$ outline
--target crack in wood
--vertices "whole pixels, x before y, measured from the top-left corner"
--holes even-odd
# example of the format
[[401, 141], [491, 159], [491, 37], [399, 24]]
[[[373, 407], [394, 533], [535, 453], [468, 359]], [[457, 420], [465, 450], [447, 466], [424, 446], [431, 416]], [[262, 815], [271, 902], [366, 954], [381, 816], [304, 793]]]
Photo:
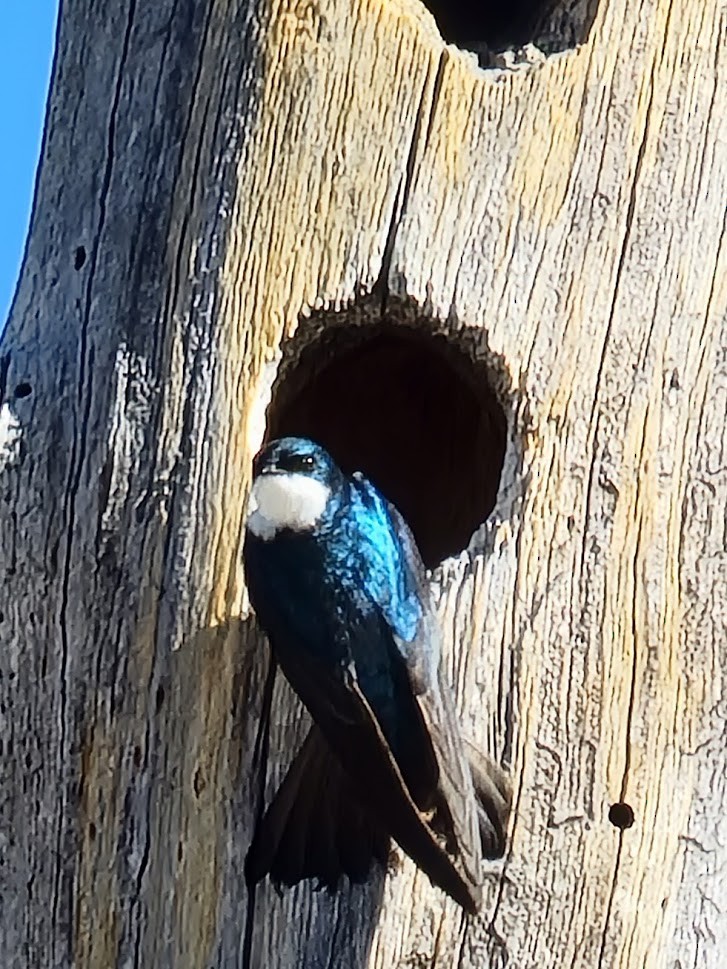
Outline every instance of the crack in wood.
[[408, 150], [405, 168], [395, 195], [391, 218], [387, 231], [379, 277], [372, 289], [372, 295], [380, 295], [380, 315], [382, 319], [386, 316], [389, 293], [389, 278], [397, 234], [406, 210], [411, 190], [423, 127], [426, 119], [426, 129], [422, 143], [422, 151], [425, 151], [431, 132], [436, 106], [441, 89], [446, 55], [443, 50], [439, 57], [432, 87], [431, 97], [427, 98], [428, 84], [430, 73], [426, 74], [416, 112], [414, 128]]
[[[92, 400], [93, 348], [87, 347], [92, 301], [91, 297], [98, 260], [101, 234], [105, 225], [107, 200], [110, 189], [113, 164], [116, 123], [121, 101], [121, 89], [126, 61], [129, 51], [136, 0], [130, 0], [129, 8], [109, 120], [106, 163], [99, 193], [99, 222], [93, 241], [79, 341], [79, 369], [77, 398], [79, 406], [84, 404], [80, 425], [73, 437], [65, 503], [66, 523], [66, 547], [60, 598], [59, 619], [60, 642], [59, 701], [58, 774], [63, 777], [63, 766], [68, 760], [65, 750], [67, 744], [68, 668], [70, 646], [68, 636], [68, 614], [71, 578], [71, 565], [76, 517], [75, 505], [80, 486], [87, 445], [87, 438]], [[52, 921], [56, 922], [63, 892], [61, 887], [67, 858], [61, 849], [67, 813], [63, 805], [56, 818], [56, 861], [52, 907]], [[61, 784], [62, 805], [66, 803], [67, 794]], [[68, 938], [67, 943], [72, 948], [72, 939]]]
[[[616, 305], [620, 292], [621, 281], [626, 262], [626, 256], [630, 241], [636, 205], [637, 191], [641, 175], [649, 132], [654, 90], [654, 67], [652, 63], [649, 85], [649, 99], [645, 113], [645, 121], [634, 168], [634, 175], [631, 182], [623, 236], [619, 250], [619, 256], [612, 291], [609, 312], [598, 364], [593, 392], [593, 401], [587, 426], [593, 429], [590, 435], [592, 442], [597, 442], [601, 415], [596, 415], [599, 399], [600, 388], [606, 363], [606, 357], [615, 318]], [[590, 518], [591, 505], [597, 461], [594, 455], [590, 465], [585, 504], [584, 521], [588, 522]], [[585, 569], [586, 545], [584, 533], [579, 566], [579, 574], [582, 580]]]
[[609, 967], [604, 965], [609, 926], [614, 901], [623, 844], [623, 832], [619, 830], [618, 839], [618, 845], [609, 894], [601, 935], [601, 939], [598, 958], [597, 969], [609, 969]]

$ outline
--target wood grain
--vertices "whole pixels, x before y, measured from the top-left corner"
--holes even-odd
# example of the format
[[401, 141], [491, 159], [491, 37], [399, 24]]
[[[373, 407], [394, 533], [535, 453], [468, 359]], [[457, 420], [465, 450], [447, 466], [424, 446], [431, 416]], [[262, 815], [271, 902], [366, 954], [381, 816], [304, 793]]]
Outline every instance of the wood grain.
[[[330, 897], [305, 884], [280, 898], [268, 885], [258, 894], [253, 966], [449, 966], [722, 968], [727, 945], [726, 825], [727, 511], [727, 16], [721, 0], [602, 1], [583, 45], [514, 69], [478, 70], [474, 56], [443, 45], [430, 15], [414, 0], [279, 2], [129, 0], [110, 6], [72, 0], [63, 5], [32, 223], [19, 287], [0, 346], [0, 712], [3, 772], [0, 784], [0, 964], [10, 966], [241, 967], [246, 897], [241, 871], [255, 809], [251, 765], [267, 653], [246, 606], [239, 558], [249, 464], [265, 430], [265, 411], [290, 339], [306, 341], [339, 321], [417, 320], [469, 345], [501, 374], [509, 438], [496, 508], [461, 555], [445, 561], [434, 576], [460, 712], [468, 735], [511, 766], [517, 793], [506, 861], [489, 869], [483, 914], [469, 921], [403, 858], [371, 884]], [[283, 683], [276, 688], [268, 789], [272, 790], [307, 725]], [[631, 804], [636, 824], [621, 832], [607, 821], [610, 805]]]

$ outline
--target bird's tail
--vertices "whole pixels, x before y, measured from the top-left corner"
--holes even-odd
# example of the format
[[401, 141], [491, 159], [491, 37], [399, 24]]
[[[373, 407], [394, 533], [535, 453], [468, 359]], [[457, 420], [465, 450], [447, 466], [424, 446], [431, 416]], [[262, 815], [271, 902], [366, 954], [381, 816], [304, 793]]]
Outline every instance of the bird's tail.
[[274, 883], [291, 886], [303, 879], [314, 878], [323, 886], [334, 889], [344, 873], [353, 883], [366, 880], [374, 860], [386, 865], [390, 846], [389, 836], [362, 804], [318, 728], [314, 725], [291, 765], [281, 785], [258, 825], [245, 861], [245, 879], [252, 886], [269, 874]]
[[483, 753], [468, 740], [463, 738], [465, 750], [471, 773], [477, 804], [482, 853], [485, 858], [492, 859], [500, 858], [504, 853], [508, 820], [511, 806], [512, 792], [508, 776], [502, 768]]

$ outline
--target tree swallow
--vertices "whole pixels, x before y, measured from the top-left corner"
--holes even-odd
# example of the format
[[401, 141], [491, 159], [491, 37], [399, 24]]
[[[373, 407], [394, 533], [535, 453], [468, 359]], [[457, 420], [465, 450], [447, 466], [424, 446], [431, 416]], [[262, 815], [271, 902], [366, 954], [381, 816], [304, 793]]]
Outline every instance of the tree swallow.
[[470, 912], [476, 912], [482, 898], [482, 858], [502, 855], [511, 794], [505, 774], [461, 737], [451, 693], [442, 671], [439, 628], [430, 601], [429, 584], [412, 534], [401, 515], [361, 473], [346, 476], [323, 448], [307, 439], [288, 437], [270, 442], [255, 459], [244, 546], [245, 573], [250, 600], [280, 668], [314, 720], [312, 728], [254, 834], [245, 865], [246, 881], [252, 886], [269, 874], [276, 884], [292, 885], [308, 877], [333, 890], [344, 873], [353, 883], [365, 880], [374, 861], [386, 864], [391, 836], [433, 882]]

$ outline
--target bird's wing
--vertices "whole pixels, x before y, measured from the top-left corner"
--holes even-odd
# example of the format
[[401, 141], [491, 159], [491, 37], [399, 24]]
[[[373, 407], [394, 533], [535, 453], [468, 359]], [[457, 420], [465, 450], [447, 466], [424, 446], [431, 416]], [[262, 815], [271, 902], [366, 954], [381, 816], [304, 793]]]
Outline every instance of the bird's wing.
[[[449, 855], [441, 840], [452, 842], [447, 832], [438, 830], [430, 823], [431, 811], [422, 810], [415, 802], [379, 723], [353, 671], [345, 678], [335, 675], [325, 664], [318, 664], [309, 657], [302, 660], [288, 652], [284, 665], [288, 679], [313, 716], [329, 748], [350, 779], [354, 796], [429, 877], [469, 912], [477, 911], [481, 896], [481, 876]], [[326, 800], [325, 792], [317, 796], [312, 791], [308, 794], [311, 814], [315, 804]], [[295, 807], [284, 798], [279, 810], [292, 818]], [[272, 865], [254, 863], [254, 869], [263, 877], [266, 867], [272, 871]]]
[[414, 692], [430, 737], [439, 769], [438, 810], [433, 822], [445, 836], [449, 849], [459, 856], [468, 881], [481, 885], [481, 870], [482, 848], [480, 836], [480, 826], [473, 782], [450, 686], [445, 679], [442, 662], [439, 625], [431, 607], [429, 583], [413, 536], [406, 522], [394, 506], [389, 505], [389, 511], [404, 551], [408, 569], [417, 585], [419, 597], [425, 608], [415, 640], [409, 642], [396, 641], [408, 667]]
[[[422, 606], [422, 613], [414, 637], [397, 628], [397, 611], [388, 604], [387, 618], [394, 632], [396, 644], [406, 665], [412, 690], [422, 714], [439, 770], [437, 810], [432, 824], [446, 839], [449, 850], [458, 855], [468, 881], [479, 886], [481, 879], [480, 868], [482, 856], [499, 857], [504, 849], [505, 830], [510, 804], [509, 786], [502, 770], [489, 769], [491, 763], [463, 740], [451, 690], [442, 667], [439, 625], [432, 609], [429, 582], [413, 535], [405, 520], [394, 506], [387, 502], [387, 509], [402, 552], [408, 580]], [[376, 490], [362, 475], [355, 475], [361, 489]]]

